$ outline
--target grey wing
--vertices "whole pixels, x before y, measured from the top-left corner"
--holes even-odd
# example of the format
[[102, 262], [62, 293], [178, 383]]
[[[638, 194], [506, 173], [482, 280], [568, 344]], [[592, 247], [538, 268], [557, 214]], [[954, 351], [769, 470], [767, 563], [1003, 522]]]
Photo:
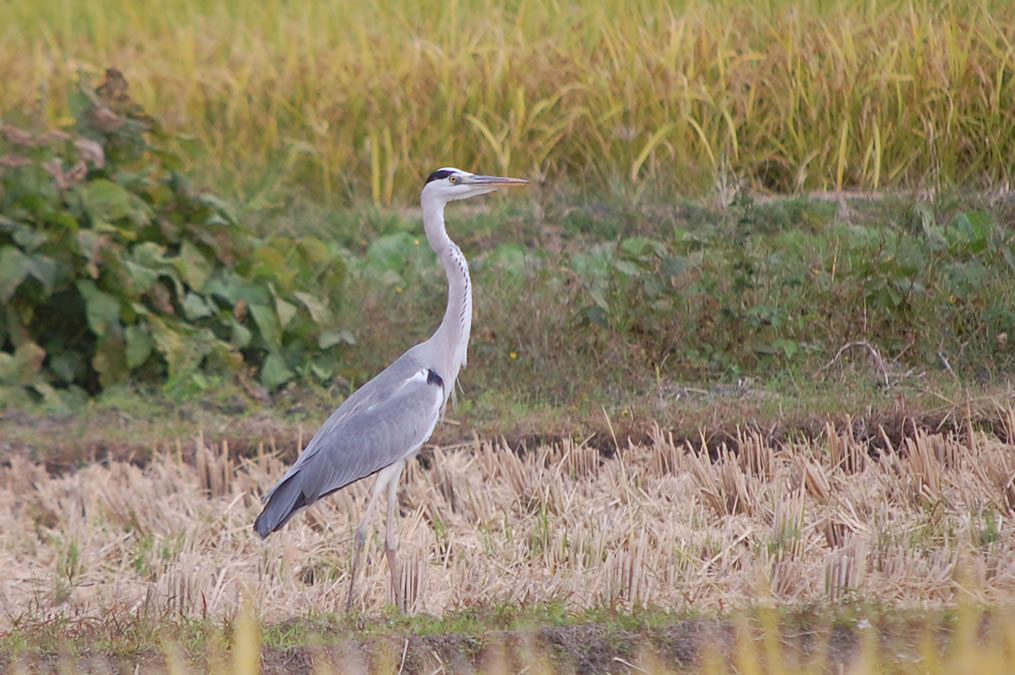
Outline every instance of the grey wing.
[[282, 527], [295, 512], [328, 494], [396, 462], [416, 451], [430, 436], [437, 422], [444, 399], [444, 383], [436, 372], [413, 363], [411, 368], [399, 367], [397, 361], [352, 396], [325, 422], [297, 461], [264, 498], [265, 506], [254, 527], [262, 537]]

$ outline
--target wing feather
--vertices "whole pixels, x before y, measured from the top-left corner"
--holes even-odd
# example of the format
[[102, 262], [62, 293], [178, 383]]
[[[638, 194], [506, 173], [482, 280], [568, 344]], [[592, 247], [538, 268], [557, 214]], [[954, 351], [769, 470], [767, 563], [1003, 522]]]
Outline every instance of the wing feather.
[[354, 393], [325, 422], [290, 469], [264, 497], [265, 506], [254, 527], [262, 537], [282, 527], [295, 512], [324, 496], [373, 473], [417, 451], [433, 432], [444, 401], [444, 382], [433, 371], [423, 367], [409, 352]]

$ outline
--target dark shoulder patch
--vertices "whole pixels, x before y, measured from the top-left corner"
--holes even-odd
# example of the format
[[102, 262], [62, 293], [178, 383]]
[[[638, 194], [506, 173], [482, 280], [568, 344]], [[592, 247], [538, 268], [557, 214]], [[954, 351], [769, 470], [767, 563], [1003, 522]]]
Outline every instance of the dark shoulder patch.
[[437, 385], [443, 389], [443, 380], [433, 368], [428, 369], [427, 378], [427, 384], [433, 385]]
[[436, 180], [440, 180], [446, 178], [455, 172], [447, 169], [441, 169], [433, 172], [425, 181], [424, 186], [429, 183]]

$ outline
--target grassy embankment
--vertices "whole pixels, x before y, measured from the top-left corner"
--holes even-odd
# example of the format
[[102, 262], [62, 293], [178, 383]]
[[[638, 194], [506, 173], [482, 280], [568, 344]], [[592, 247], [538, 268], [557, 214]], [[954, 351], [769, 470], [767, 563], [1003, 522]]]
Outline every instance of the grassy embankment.
[[[78, 72], [96, 78], [108, 64], [124, 70], [134, 98], [163, 122], [191, 177], [234, 195], [242, 222], [262, 233], [315, 234], [342, 242], [365, 269], [349, 285], [346, 321], [364, 348], [350, 350], [345, 377], [353, 386], [426, 331], [441, 305], [440, 279], [410, 247], [417, 225], [363, 209], [411, 204], [421, 176], [435, 165], [451, 163], [545, 180], [509, 218], [458, 217], [452, 229], [476, 264], [480, 296], [473, 356], [476, 395], [463, 398], [484, 410], [481, 421], [521, 398], [522, 412], [591, 397], [589, 420], [603, 403], [654, 390], [663, 403], [680, 383], [757, 381], [803, 391], [867, 348], [839, 348], [867, 340], [881, 380], [925, 370], [988, 382], [1007, 370], [1011, 321], [1009, 207], [948, 199], [952, 189], [1002, 187], [1011, 176], [1013, 52], [1007, 3], [911, 4], [797, 3], [616, 3], [590, 9], [528, 2], [510, 11], [478, 3], [451, 3], [433, 12], [414, 5], [387, 12], [364, 5], [260, 5], [169, 3], [153, 14], [128, 3], [44, 4], [3, 6], [0, 107], [9, 116], [68, 123], [67, 86]], [[845, 208], [812, 202], [757, 206], [741, 189], [913, 189], [888, 206]], [[686, 201], [674, 207], [672, 194], [709, 195], [704, 209]], [[649, 407], [645, 419], [666, 415]]]

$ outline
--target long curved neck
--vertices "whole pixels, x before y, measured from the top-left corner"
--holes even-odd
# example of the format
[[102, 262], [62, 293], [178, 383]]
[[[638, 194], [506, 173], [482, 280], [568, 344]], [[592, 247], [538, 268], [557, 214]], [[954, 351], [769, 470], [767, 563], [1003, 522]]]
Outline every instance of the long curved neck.
[[452, 391], [460, 369], [466, 363], [472, 316], [472, 296], [471, 279], [467, 262], [461, 250], [446, 234], [444, 216], [444, 206], [442, 202], [424, 197], [421, 202], [425, 232], [429, 242], [444, 267], [448, 283], [448, 302], [441, 324], [430, 339], [435, 346], [445, 382], [445, 402]]

